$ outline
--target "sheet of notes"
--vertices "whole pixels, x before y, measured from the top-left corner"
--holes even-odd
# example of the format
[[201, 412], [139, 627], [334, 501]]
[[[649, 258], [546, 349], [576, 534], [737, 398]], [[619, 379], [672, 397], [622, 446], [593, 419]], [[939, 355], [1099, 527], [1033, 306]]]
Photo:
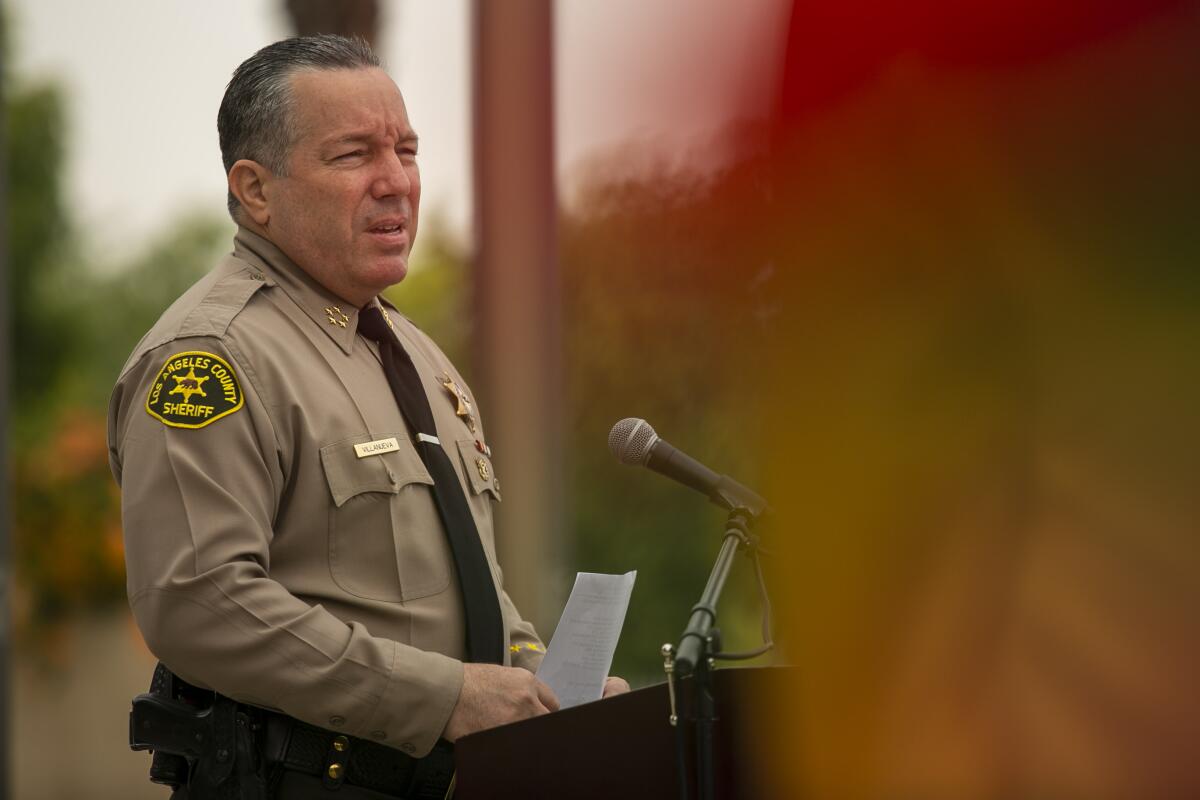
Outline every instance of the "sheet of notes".
[[620, 635], [636, 577], [636, 570], [620, 575], [614, 575], [580, 572], [537, 674], [556, 694], [563, 708], [600, 699]]

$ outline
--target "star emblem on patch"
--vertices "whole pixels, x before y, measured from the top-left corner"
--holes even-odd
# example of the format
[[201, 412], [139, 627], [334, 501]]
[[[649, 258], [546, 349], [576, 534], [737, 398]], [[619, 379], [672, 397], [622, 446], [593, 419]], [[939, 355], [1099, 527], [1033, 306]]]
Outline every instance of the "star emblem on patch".
[[194, 367], [191, 367], [187, 375], [170, 375], [172, 379], [176, 381], [176, 386], [168, 392], [169, 395], [182, 394], [184, 403], [190, 403], [192, 395], [197, 394], [202, 397], [207, 396], [202, 388], [202, 384], [209, 379], [210, 375], [196, 375]]

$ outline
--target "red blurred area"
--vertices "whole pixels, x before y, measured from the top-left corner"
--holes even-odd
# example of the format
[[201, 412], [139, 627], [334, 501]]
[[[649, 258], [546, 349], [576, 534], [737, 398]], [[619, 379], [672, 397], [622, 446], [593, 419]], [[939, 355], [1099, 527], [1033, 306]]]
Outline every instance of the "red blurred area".
[[787, 699], [769, 698], [762, 708], [778, 797], [1181, 797], [1200, 792], [1188, 745], [1200, 734], [1200, 700], [1189, 684], [1200, 662], [1198, 508], [1190, 477], [1200, 474], [1200, 376], [1192, 362], [1200, 341], [1200, 152], [1200, 6], [1182, 2], [794, 4], [770, 165], [772, 202], [740, 217], [773, 254], [770, 395], [764, 402], [764, 492], [777, 501], [777, 593], [783, 650], [804, 676]]
[[801, 121], [809, 114], [835, 104], [875, 80], [886, 67], [898, 59], [916, 57], [940, 69], [1016, 69], [1036, 61], [1057, 57], [1107, 38], [1118, 36], [1125, 30], [1185, 6], [1184, 0], [1124, 0], [1041, 2], [1034, 0], [955, 2], [951, 0], [923, 0], [919, 2], [892, 2], [799, 0], [793, 4], [783, 76], [782, 119], [791, 122]]

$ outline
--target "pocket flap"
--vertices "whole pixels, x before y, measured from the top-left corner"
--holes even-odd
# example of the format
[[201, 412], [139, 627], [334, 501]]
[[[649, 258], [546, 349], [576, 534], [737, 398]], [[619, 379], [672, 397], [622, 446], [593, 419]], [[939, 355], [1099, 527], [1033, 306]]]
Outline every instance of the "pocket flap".
[[497, 501], [501, 500], [500, 494], [491, 460], [488, 456], [478, 451], [473, 440], [459, 440], [457, 444], [463, 461], [465, 472], [474, 494], [478, 495], [488, 490]]
[[[324, 446], [320, 449], [321, 460], [335, 505], [340, 508], [350, 497], [367, 492], [398, 493], [401, 487], [414, 483], [432, 485], [433, 481], [405, 433], [377, 435], [365, 434]], [[378, 448], [356, 450], [356, 445], [386, 441], [394, 437], [398, 446], [395, 450], [382, 451]], [[359, 454], [370, 450], [377, 451], [363, 456]]]

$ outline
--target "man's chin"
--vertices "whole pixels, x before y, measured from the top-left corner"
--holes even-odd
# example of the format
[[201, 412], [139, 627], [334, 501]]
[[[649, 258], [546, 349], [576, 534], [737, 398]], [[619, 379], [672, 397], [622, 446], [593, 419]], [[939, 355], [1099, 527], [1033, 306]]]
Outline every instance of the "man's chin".
[[377, 288], [376, 293], [381, 292], [389, 287], [399, 283], [405, 278], [408, 272], [408, 260], [407, 254], [403, 257], [395, 257], [386, 259], [373, 265], [370, 276], [370, 283]]

